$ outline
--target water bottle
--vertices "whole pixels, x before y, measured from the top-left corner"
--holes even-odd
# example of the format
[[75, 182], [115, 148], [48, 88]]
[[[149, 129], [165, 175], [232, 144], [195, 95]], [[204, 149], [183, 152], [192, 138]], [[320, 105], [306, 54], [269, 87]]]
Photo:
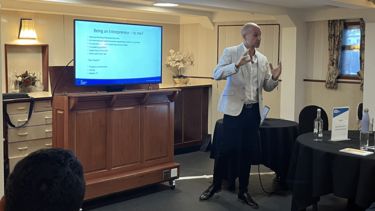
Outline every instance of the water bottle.
[[368, 108], [365, 108], [363, 112], [361, 123], [360, 134], [360, 150], [367, 150], [369, 143], [369, 119]]
[[375, 151], [375, 142], [373, 130], [374, 121], [374, 117], [373, 119], [372, 117], [369, 125], [369, 135], [370, 133], [369, 137], [368, 150]]
[[315, 141], [322, 141], [323, 139], [323, 121], [321, 117], [321, 109], [317, 109], [317, 116], [314, 121], [313, 139]]

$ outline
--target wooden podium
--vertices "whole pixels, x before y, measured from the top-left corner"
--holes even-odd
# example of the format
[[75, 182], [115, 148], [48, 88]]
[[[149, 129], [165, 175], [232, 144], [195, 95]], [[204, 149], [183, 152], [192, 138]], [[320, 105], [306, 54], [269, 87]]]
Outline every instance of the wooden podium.
[[169, 181], [172, 189], [174, 186], [174, 181], [179, 175], [179, 164], [174, 162], [174, 150], [173, 146], [174, 128], [174, 99], [179, 89], [156, 89], [154, 90], [132, 90], [120, 92], [85, 92], [58, 94], [53, 97], [53, 146], [72, 150], [81, 162], [84, 168], [86, 183], [86, 190], [85, 199], [91, 199], [96, 197], [165, 181]]

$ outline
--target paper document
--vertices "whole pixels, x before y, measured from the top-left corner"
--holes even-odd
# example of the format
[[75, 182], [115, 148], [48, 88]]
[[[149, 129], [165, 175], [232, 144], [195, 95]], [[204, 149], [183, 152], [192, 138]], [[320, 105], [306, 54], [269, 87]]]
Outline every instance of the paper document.
[[268, 114], [270, 110], [270, 107], [268, 106], [264, 106], [263, 110], [261, 114], [261, 118], [260, 125], [262, 125], [264, 121], [267, 117]]
[[342, 152], [358, 155], [363, 156], [367, 156], [372, 154], [375, 152], [366, 151], [353, 148], [343, 148], [345, 149], [341, 149], [340, 152]]

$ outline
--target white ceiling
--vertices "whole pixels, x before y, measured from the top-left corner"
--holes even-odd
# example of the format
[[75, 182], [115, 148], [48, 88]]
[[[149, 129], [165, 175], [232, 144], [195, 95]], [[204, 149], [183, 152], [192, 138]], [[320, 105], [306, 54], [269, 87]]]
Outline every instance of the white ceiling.
[[352, 7], [370, 7], [373, 5], [366, 0], [237, 0], [240, 1], [252, 3], [253, 2], [262, 3], [268, 5], [278, 6], [282, 7], [293, 8], [293, 9], [297, 8], [301, 9], [302, 8], [318, 8], [334, 6], [339, 7], [345, 8]]
[[[118, 7], [121, 2], [124, 6], [128, 5], [151, 6], [156, 1], [176, 3], [180, 4], [180, 7], [185, 8], [192, 8], [198, 10], [207, 10], [228, 9], [232, 9], [245, 11], [253, 7], [258, 8], [271, 8], [300, 9], [331, 7], [331, 6], [343, 8], [373, 8], [375, 5], [367, 0], [2, 0], [2, 1], [47, 2], [55, 2], [75, 4], [88, 4], [105, 3], [109, 5], [111, 4], [115, 7]], [[261, 13], [263, 11], [258, 11]]]
[[375, 5], [367, 0], [111, 0], [113, 1], [129, 3], [143, 4], [150, 5], [156, 1], [168, 2], [181, 4], [182, 7], [187, 6], [194, 6], [198, 9], [202, 9], [202, 7], [211, 8], [223, 8], [224, 5], [229, 6], [229, 8], [236, 8], [240, 9], [245, 10], [252, 5], [260, 5], [272, 7], [279, 7], [293, 9], [300, 9], [329, 7], [333, 6], [343, 8], [371, 8]]
[[[86, 11], [91, 7], [103, 12], [88, 15], [95, 16], [101, 16], [122, 18], [129, 19], [143, 19], [133, 12], [140, 12], [157, 15], [160, 14], [164, 15], [161, 21], [170, 23], [196, 21], [194, 18], [199, 17], [204, 18], [209, 22], [229, 22], [235, 19], [240, 20], [240, 16], [246, 20], [269, 20], [274, 19], [279, 15], [289, 14], [295, 12], [306, 15], [313, 14], [314, 17], [326, 16], [329, 9], [342, 9], [343, 16], [349, 12], [356, 18], [362, 17], [363, 11], [373, 13], [373, 9], [375, 5], [367, 0], [0, 0], [1, 9], [12, 10], [50, 12], [73, 14], [81, 14], [81, 11]], [[165, 8], [155, 7], [152, 5], [155, 1], [159, 1], [175, 3], [181, 5], [176, 8]], [[171, 19], [178, 17], [175, 21]], [[200, 18], [199, 22], [203, 21]]]

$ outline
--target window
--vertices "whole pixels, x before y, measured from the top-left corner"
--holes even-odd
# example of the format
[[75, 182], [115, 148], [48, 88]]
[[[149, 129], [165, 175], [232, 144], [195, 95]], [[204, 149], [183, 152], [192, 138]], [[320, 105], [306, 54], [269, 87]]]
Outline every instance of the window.
[[340, 71], [340, 78], [353, 78], [357, 76], [357, 72], [360, 70], [361, 64], [360, 66], [361, 36], [361, 30], [359, 22], [347, 22], [344, 24], [344, 28], [342, 36], [342, 40], [341, 55], [339, 67]]

